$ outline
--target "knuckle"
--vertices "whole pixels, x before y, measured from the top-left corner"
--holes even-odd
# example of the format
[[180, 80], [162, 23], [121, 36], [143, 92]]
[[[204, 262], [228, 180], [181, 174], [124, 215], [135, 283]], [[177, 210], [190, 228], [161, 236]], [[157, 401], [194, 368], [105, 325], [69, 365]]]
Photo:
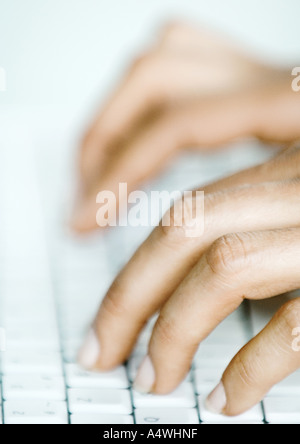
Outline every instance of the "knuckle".
[[147, 73], [152, 70], [153, 66], [155, 65], [157, 61], [157, 57], [155, 53], [153, 52], [147, 52], [143, 54], [136, 58], [131, 67], [131, 72], [137, 76], [144, 76], [145, 73]]
[[[154, 110], [160, 111], [160, 109], [164, 102], [164, 91], [162, 87], [163, 83], [161, 80], [163, 76], [163, 72], [160, 55], [153, 51], [145, 54], [137, 58], [131, 67], [130, 74], [131, 82], [142, 89], [148, 106], [152, 106]], [[155, 119], [156, 113], [154, 112], [152, 117]]]
[[166, 42], [167, 41], [170, 39], [172, 40], [174, 38], [179, 34], [181, 35], [182, 30], [184, 25], [181, 23], [174, 21], [173, 21], [166, 23], [163, 29], [163, 38]]
[[248, 254], [246, 248], [246, 240], [242, 234], [229, 234], [221, 237], [215, 241], [206, 256], [207, 263], [211, 270], [215, 274], [225, 274], [242, 271], [246, 265], [248, 258]]
[[296, 299], [288, 302], [282, 306], [278, 313], [279, 318], [283, 321], [285, 325], [288, 329], [292, 331], [300, 326], [300, 299]]

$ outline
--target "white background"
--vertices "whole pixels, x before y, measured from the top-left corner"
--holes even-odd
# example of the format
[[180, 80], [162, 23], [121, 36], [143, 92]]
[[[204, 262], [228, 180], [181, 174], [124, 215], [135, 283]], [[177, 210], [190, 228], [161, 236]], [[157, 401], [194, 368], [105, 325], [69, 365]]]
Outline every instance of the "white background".
[[0, 0], [0, 66], [4, 67], [7, 73], [7, 93], [0, 93], [0, 103], [26, 106], [43, 106], [66, 107], [83, 116], [85, 112], [91, 111], [117, 80], [131, 59], [166, 21], [176, 19], [185, 19], [213, 26], [226, 31], [260, 56], [285, 65], [300, 65], [300, 0], [123, 0]]

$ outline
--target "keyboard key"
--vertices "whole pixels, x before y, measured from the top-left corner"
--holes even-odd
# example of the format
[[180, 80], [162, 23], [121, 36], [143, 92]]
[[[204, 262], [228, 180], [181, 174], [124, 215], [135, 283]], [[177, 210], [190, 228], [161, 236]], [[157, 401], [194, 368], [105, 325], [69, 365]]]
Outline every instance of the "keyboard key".
[[206, 368], [196, 369], [194, 373], [196, 382], [196, 390], [199, 395], [206, 393], [210, 393], [219, 382], [223, 373], [224, 369], [220, 370], [219, 368], [208, 368], [210, 367]]
[[282, 423], [293, 424], [300, 424], [300, 398], [292, 396], [278, 397], [266, 397], [264, 402], [266, 421], [272, 424]]
[[[128, 370], [129, 380], [133, 383], [136, 377], [138, 369], [139, 369], [140, 365], [143, 360], [145, 356], [146, 352], [145, 353], [137, 355], [133, 355], [129, 360], [128, 365]], [[191, 373], [189, 373], [186, 377], [184, 381], [185, 382], [191, 382]]]
[[295, 396], [299, 397], [300, 395], [300, 372], [298, 371], [289, 376], [278, 384], [272, 388], [268, 395], [268, 397], [273, 396], [278, 397], [282, 396], [286, 396], [290, 397]]
[[132, 414], [132, 408], [129, 390], [103, 389], [72, 389], [68, 390], [69, 396], [70, 413], [95, 413], [128, 415]]
[[212, 368], [216, 367], [221, 368], [223, 372], [236, 354], [240, 349], [239, 345], [233, 344], [208, 344], [204, 342], [200, 347], [195, 356], [194, 362], [196, 368]]
[[241, 415], [234, 417], [227, 417], [220, 415], [215, 414], [207, 410], [205, 406], [205, 402], [206, 396], [199, 396], [198, 399], [200, 412], [200, 416], [201, 420], [205, 423], [213, 423], [218, 424], [218, 423], [222, 424], [223, 423], [234, 424], [254, 422], [263, 423], [264, 418], [261, 404], [257, 405], [245, 413]]
[[[53, 349], [55, 346], [59, 351], [59, 337], [57, 328], [49, 328], [49, 324], [45, 322], [44, 326], [40, 325], [41, 326], [31, 326], [26, 328], [22, 328], [22, 324], [17, 328], [13, 328], [10, 325], [7, 329], [6, 342], [7, 340], [7, 350], [11, 351], [16, 350], [20, 351], [29, 348], [38, 348], [43, 349], [47, 351], [51, 348]], [[22, 310], [22, 316], [24, 316], [24, 312], [26, 313], [31, 304], [28, 303], [27, 307]], [[51, 317], [50, 313], [47, 314]]]
[[143, 360], [145, 355], [143, 354], [144, 355], [140, 355], [131, 357], [128, 363], [128, 373], [130, 381], [133, 382], [135, 379], [140, 365]]
[[63, 340], [62, 343], [62, 347], [65, 355], [71, 356], [72, 358], [70, 362], [71, 363], [76, 363], [78, 358], [78, 354], [83, 342], [82, 338], [85, 336], [83, 334], [80, 338], [78, 337], [74, 337], [68, 340]]
[[119, 389], [125, 389], [129, 387], [129, 383], [127, 377], [125, 367], [120, 367], [110, 372], [105, 372], [99, 373], [86, 371], [77, 365], [75, 364], [66, 364], [67, 383], [69, 387], [74, 388], [104, 388], [108, 389], [112, 388]]
[[170, 408], [144, 408], [135, 410], [136, 423], [139, 424], [199, 424], [199, 420], [198, 415], [196, 409]]
[[261, 421], [252, 421], [242, 420], [231, 418], [230, 417], [227, 421], [226, 417], [224, 421], [221, 421], [219, 420], [202, 423], [202, 425], [265, 425], [265, 423]]
[[50, 375], [39, 375], [19, 374], [17, 375], [9, 375], [3, 376], [3, 395], [4, 399], [9, 400], [13, 398], [47, 399], [48, 400], [64, 401], [66, 398], [66, 391], [63, 377]]
[[244, 326], [240, 324], [232, 323], [224, 321], [224, 323], [213, 331], [203, 343], [210, 344], [232, 344], [232, 345], [236, 344], [240, 346], [244, 346], [248, 342], [249, 338], [246, 330]]
[[61, 357], [60, 353], [52, 352], [45, 349], [43, 350], [39, 350], [39, 352], [31, 351], [16, 351], [12, 352], [8, 351], [3, 355], [3, 373], [10, 375], [16, 373], [20, 374], [27, 373], [35, 373], [42, 374], [40, 373], [51, 374], [61, 376], [62, 374], [62, 366]]
[[4, 402], [5, 423], [8, 424], [68, 424], [68, 417], [66, 403], [62, 402], [51, 402], [26, 398], [28, 399], [16, 400], [12, 400]]
[[109, 414], [111, 415], [105, 414], [97, 414], [93, 413], [91, 414], [81, 413], [71, 414], [71, 424], [79, 425], [84, 424], [91, 424], [96, 425], [107, 424], [105, 425], [112, 424], [134, 424], [133, 416], [125, 415]]
[[193, 408], [195, 407], [196, 403], [194, 392], [192, 384], [184, 382], [177, 389], [171, 393], [167, 395], [163, 395], [141, 394], [135, 391], [133, 393], [134, 404], [137, 409], [142, 408], [170, 407]]

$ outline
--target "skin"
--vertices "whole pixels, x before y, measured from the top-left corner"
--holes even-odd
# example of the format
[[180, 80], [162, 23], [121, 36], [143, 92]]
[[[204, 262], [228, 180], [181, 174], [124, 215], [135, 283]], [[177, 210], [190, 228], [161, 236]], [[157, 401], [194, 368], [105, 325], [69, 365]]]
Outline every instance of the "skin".
[[[286, 148], [271, 161], [209, 185], [205, 189], [205, 226], [203, 235], [196, 238], [186, 238], [187, 219], [183, 227], [159, 225], [121, 272], [108, 292], [99, 310], [93, 326], [101, 351], [92, 367], [96, 370], [108, 370], [122, 363], [129, 356], [144, 325], [153, 314], [159, 311], [159, 316], [152, 333], [147, 358], [153, 368], [154, 378], [149, 391], [162, 394], [172, 391], [185, 377], [197, 348], [213, 329], [245, 300], [269, 298], [300, 287], [299, 269], [300, 265], [300, 145], [293, 142], [300, 138], [300, 95], [291, 90], [291, 73], [265, 66], [241, 53], [222, 37], [184, 25], [167, 26], [155, 48], [136, 62], [119, 89], [97, 117], [84, 139], [80, 159], [81, 189], [72, 223], [77, 232], [86, 232], [95, 229], [96, 195], [102, 189], [117, 191], [118, 182], [128, 182], [129, 191], [137, 188], [140, 183], [158, 172], [172, 156], [192, 145], [201, 150], [225, 144], [237, 138], [252, 136]], [[300, 354], [292, 350], [293, 330], [300, 326], [300, 300], [296, 299], [281, 308], [267, 327], [238, 353], [223, 374], [222, 381], [226, 396], [226, 404], [221, 413], [227, 415], [238, 415], [259, 402], [272, 386], [300, 367]]]

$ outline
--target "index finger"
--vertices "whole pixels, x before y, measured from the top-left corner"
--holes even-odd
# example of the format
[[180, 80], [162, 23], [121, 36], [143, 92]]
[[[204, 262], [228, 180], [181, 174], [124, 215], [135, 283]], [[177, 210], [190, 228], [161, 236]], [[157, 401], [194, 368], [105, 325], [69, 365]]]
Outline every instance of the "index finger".
[[192, 57], [183, 57], [175, 53], [156, 50], [141, 57], [133, 64], [128, 74], [91, 126], [84, 139], [81, 150], [80, 167], [83, 180], [88, 181], [92, 171], [95, 175], [99, 174], [99, 164], [104, 157], [105, 152], [110, 148], [111, 144], [124, 140], [124, 135], [129, 136], [152, 113], [176, 100], [188, 97], [193, 84], [195, 90], [204, 83], [202, 78], [211, 76], [215, 71], [214, 67], [205, 69]]

